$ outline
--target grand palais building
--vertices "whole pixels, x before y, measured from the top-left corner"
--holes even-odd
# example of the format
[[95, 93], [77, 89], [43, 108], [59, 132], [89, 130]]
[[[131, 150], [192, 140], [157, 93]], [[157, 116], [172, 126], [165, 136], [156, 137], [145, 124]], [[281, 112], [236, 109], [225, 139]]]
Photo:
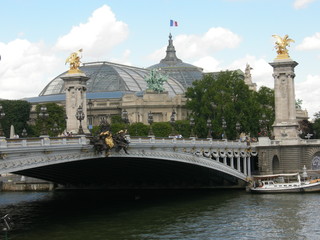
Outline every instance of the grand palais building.
[[[173, 111], [176, 113], [175, 120], [180, 120], [187, 119], [187, 114], [185, 92], [187, 88], [192, 86], [192, 82], [196, 80], [200, 80], [204, 74], [203, 69], [184, 62], [176, 57], [176, 53], [171, 34], [170, 35], [165, 57], [159, 63], [146, 68], [141, 68], [123, 65], [110, 62], [95, 62], [83, 63], [80, 69], [83, 72], [90, 78], [87, 82], [87, 103], [88, 125], [99, 125], [102, 119], [104, 119], [110, 122], [110, 116], [119, 115], [125, 110], [128, 114], [129, 123], [140, 122], [148, 124], [148, 113], [152, 112], [154, 122], [163, 122], [170, 121], [170, 117]], [[61, 77], [67, 73], [65, 72], [59, 75], [50, 82], [41, 92], [38, 97], [24, 99], [33, 105], [32, 111], [34, 115], [36, 105], [50, 102], [54, 102], [65, 107], [65, 91], [64, 82]], [[156, 69], [163, 75], [169, 77], [164, 84], [165, 91], [161, 93], [157, 93], [150, 91], [146, 91], [147, 87], [146, 77], [148, 77], [152, 69]], [[252, 83], [250, 72], [237, 70], [243, 78], [250, 89], [256, 90], [256, 84]]]

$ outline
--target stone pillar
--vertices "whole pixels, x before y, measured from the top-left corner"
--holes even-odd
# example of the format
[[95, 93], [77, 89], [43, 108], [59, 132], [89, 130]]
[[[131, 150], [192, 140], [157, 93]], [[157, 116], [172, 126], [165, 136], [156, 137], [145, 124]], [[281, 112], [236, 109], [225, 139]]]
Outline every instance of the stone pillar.
[[227, 157], [225, 157], [227, 156], [223, 157], [223, 164], [227, 165]]
[[78, 107], [82, 105], [83, 112], [85, 116], [81, 123], [84, 133], [89, 133], [87, 126], [87, 115], [86, 92], [87, 88], [86, 83], [89, 78], [82, 72], [72, 73], [69, 72], [61, 77], [65, 83], [66, 103], [65, 107], [66, 107], [67, 124], [66, 131], [71, 132], [77, 135], [80, 124], [79, 120], [77, 120], [76, 115]]
[[273, 129], [276, 140], [287, 139], [298, 139], [298, 122], [296, 118], [295, 96], [294, 79], [295, 75], [294, 68], [299, 64], [289, 58], [287, 59], [275, 59], [274, 62], [270, 63], [274, 70], [274, 75], [273, 73], [274, 81], [275, 103], [275, 121], [273, 125]]
[[243, 160], [243, 171], [244, 175], [247, 175], [247, 157], [244, 157]]
[[234, 158], [233, 155], [230, 159], [231, 163], [230, 165], [232, 166], [230, 167], [234, 169]]
[[248, 176], [251, 177], [251, 160], [250, 155], [247, 159], [248, 172], [247, 173]]
[[240, 161], [240, 157], [241, 156], [237, 157], [237, 169], [240, 173], [241, 171], [241, 166]]

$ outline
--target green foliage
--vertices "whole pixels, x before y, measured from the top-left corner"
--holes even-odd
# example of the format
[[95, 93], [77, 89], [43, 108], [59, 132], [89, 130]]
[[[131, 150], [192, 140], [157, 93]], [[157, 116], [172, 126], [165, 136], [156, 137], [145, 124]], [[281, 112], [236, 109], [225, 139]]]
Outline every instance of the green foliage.
[[191, 133], [190, 124], [188, 120], [177, 120], [175, 123], [174, 128], [175, 126], [175, 130], [177, 134], [181, 134], [184, 138], [186, 138], [190, 137], [190, 131]]
[[[65, 111], [64, 107], [57, 105], [59, 104], [53, 103], [48, 103], [44, 104], [40, 104], [36, 106], [36, 110], [37, 116], [39, 116], [40, 110], [43, 105], [47, 108], [48, 117], [42, 118], [43, 117], [37, 117], [33, 131], [34, 136], [38, 136], [44, 133], [41, 132], [45, 129], [49, 135], [50, 136], [56, 136], [62, 133], [65, 129], [66, 128]], [[55, 124], [57, 125], [55, 128]]]
[[205, 138], [208, 133], [207, 121], [209, 118], [212, 122], [212, 134], [213, 138], [220, 138], [224, 130], [222, 127], [222, 118], [224, 118], [227, 126], [225, 130], [228, 139], [236, 139], [238, 135], [236, 128], [236, 122], [240, 123], [240, 132], [244, 132], [253, 136], [258, 136], [260, 129], [259, 122], [264, 112], [271, 125], [274, 119], [271, 112], [274, 108], [274, 102], [273, 91], [268, 88], [264, 87], [256, 93], [248, 88], [243, 79], [237, 72], [233, 71], [220, 72], [218, 75], [205, 75], [202, 80], [193, 82], [193, 87], [187, 89], [186, 96], [188, 97], [187, 108], [191, 110], [195, 123], [195, 132], [198, 137]]
[[136, 123], [133, 123], [128, 126], [128, 130], [130, 135], [133, 136], [141, 136], [145, 137], [148, 136], [149, 126], [146, 125], [140, 122]]
[[275, 103], [274, 90], [263, 86], [259, 89], [259, 91], [255, 93], [255, 100], [260, 104], [259, 115], [259, 120], [263, 120], [263, 116], [265, 116], [265, 123], [262, 123], [257, 126], [259, 126], [258, 130], [261, 132], [262, 125], [265, 124], [266, 130], [269, 136], [271, 135], [272, 127], [273, 122], [274, 124], [275, 116]]
[[168, 137], [172, 132], [172, 128], [169, 122], [157, 122], [152, 124], [152, 128], [153, 132], [156, 137]]
[[0, 103], [3, 107], [3, 111], [6, 115], [0, 120], [4, 132], [6, 137], [10, 137], [10, 129], [11, 125], [13, 125], [15, 129], [15, 133], [21, 136], [21, 134], [24, 127], [28, 132], [29, 128], [27, 126], [27, 122], [29, 119], [31, 105], [29, 102], [20, 100], [1, 100]]
[[120, 115], [113, 115], [115, 116], [111, 116], [111, 124], [118, 123], [123, 123], [123, 121]]
[[124, 130], [126, 127], [124, 123], [117, 123], [119, 122], [111, 124], [111, 132], [114, 134], [120, 131], [120, 130]]
[[91, 130], [91, 134], [92, 136], [96, 136], [100, 134], [101, 130], [100, 131], [100, 126], [93, 126]]
[[319, 139], [320, 137], [320, 111], [314, 114], [315, 119], [313, 125], [312, 123], [312, 127], [314, 131], [313, 134], [314, 132], [314, 136], [312, 137]]

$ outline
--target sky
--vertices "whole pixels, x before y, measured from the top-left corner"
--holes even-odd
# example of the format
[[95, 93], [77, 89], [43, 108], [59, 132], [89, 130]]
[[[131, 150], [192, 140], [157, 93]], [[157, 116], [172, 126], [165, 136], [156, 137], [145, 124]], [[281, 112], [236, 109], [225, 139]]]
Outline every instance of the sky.
[[[64, 62], [70, 53], [82, 48], [82, 62], [106, 61], [146, 68], [161, 61], [165, 56], [169, 33], [172, 34], [177, 57], [187, 63], [203, 68], [205, 72], [241, 69], [244, 72], [247, 62], [251, 67], [252, 81], [259, 86], [274, 87], [273, 70], [270, 64], [276, 57], [274, 33], [280, 36], [287, 34], [296, 41], [288, 47], [290, 57], [299, 64], [295, 69], [295, 87], [296, 99], [302, 99], [302, 108], [307, 110], [311, 119], [315, 113], [320, 111], [320, 44], [320, 0], [151, 0], [46, 0], [0, 0], [0, 99], [19, 99], [38, 96], [42, 89], [54, 78], [68, 69]], [[178, 27], [170, 27], [170, 19], [178, 22]]]

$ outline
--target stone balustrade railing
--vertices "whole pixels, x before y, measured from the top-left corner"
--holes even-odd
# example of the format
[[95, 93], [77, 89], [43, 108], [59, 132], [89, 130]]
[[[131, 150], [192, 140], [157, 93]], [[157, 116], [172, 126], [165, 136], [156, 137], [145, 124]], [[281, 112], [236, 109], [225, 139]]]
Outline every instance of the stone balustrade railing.
[[[0, 149], [7, 148], [32, 147], [50, 146], [67, 145], [86, 145], [90, 144], [90, 137], [84, 136], [62, 137], [52, 137], [45, 136], [37, 138], [29, 138], [9, 139], [4, 137], [0, 138]], [[166, 138], [144, 137], [133, 137], [127, 136], [127, 137], [131, 144], [137, 145], [144, 144], [156, 144], [163, 145], [161, 144], [172, 145], [186, 145], [207, 146], [224, 147], [243, 148], [246, 146], [246, 142], [207, 139], [185, 138], [178, 139], [176, 138]]]

